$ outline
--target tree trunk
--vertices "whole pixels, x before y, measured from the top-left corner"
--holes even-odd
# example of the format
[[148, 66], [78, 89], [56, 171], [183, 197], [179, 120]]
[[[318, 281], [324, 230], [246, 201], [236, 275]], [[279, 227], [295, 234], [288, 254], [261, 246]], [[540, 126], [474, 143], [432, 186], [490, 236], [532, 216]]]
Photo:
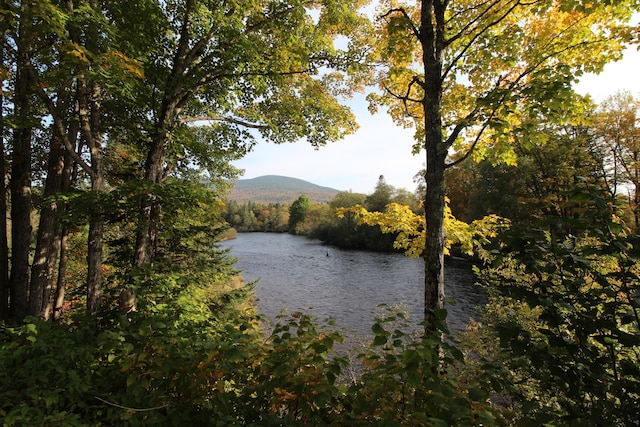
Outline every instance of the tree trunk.
[[[68, 255], [67, 254], [68, 229], [64, 226], [60, 233], [60, 250], [56, 286], [52, 309], [54, 322], [58, 320], [62, 317], [62, 310], [64, 303], [66, 288], [66, 279]], [[63, 171], [62, 182], [63, 187], [62, 190], [66, 191], [74, 187], [77, 180], [77, 173], [76, 166], [69, 152], [65, 152], [65, 167]]]
[[[152, 139], [148, 152], [145, 167], [145, 179], [151, 188], [156, 185], [162, 183], [165, 177], [165, 162], [169, 141], [169, 134], [176, 124], [177, 118], [186, 100], [185, 96], [178, 101], [179, 96], [168, 88], [178, 90], [175, 83], [170, 80], [175, 79], [180, 79], [179, 73], [187, 67], [183, 64], [184, 59], [178, 54], [175, 59], [176, 63], [167, 83], [167, 91], [160, 114], [160, 119], [156, 126], [156, 134]], [[161, 218], [161, 204], [153, 194], [149, 194], [141, 203], [140, 215], [134, 259], [134, 265], [138, 266], [151, 263], [155, 256], [157, 239]], [[179, 52], [183, 49], [181, 44], [189, 42], [181, 40]]]
[[[185, 77], [185, 73], [194, 62], [200, 60], [199, 56], [189, 55], [191, 36], [190, 31], [192, 14], [197, 2], [193, 0], [187, 0], [184, 6], [185, 10], [183, 18], [180, 36], [169, 77], [165, 83], [162, 105], [155, 128], [155, 132], [148, 150], [145, 166], [145, 179], [150, 187], [161, 183], [164, 178], [165, 157], [169, 142], [169, 134], [176, 124], [176, 120], [181, 110], [191, 96], [184, 91], [183, 81]], [[151, 193], [141, 203], [137, 237], [133, 264], [139, 266], [151, 263], [155, 257], [157, 238], [161, 217], [161, 204]]]
[[[69, 71], [68, 78], [60, 84], [56, 92], [57, 107], [53, 102], [47, 104], [56, 123], [54, 135], [51, 140], [44, 192], [44, 200], [41, 208], [35, 252], [31, 270], [30, 299], [30, 314], [47, 320], [51, 311], [51, 292], [55, 275], [56, 264], [61, 245], [62, 227], [58, 219], [60, 213], [64, 207], [50, 199], [63, 190], [69, 188], [72, 165], [72, 158], [66, 150], [64, 137], [69, 145], [69, 149], [77, 143], [79, 128], [78, 121], [73, 119], [74, 112], [73, 72]], [[73, 13], [73, 3], [69, 0], [66, 5], [69, 13]], [[73, 37], [78, 40], [77, 30], [73, 30]]]
[[79, 113], [82, 133], [89, 147], [91, 156], [92, 184], [92, 189], [95, 199], [94, 205], [90, 212], [87, 261], [86, 302], [86, 308], [87, 314], [93, 315], [99, 310], [102, 290], [102, 269], [104, 225], [102, 201], [102, 194], [105, 189], [103, 152], [101, 135], [98, 130], [100, 118], [99, 91], [97, 85], [93, 84], [90, 90], [86, 90], [86, 82], [80, 82]]
[[53, 137], [49, 157], [44, 193], [44, 199], [41, 210], [37, 236], [35, 255], [32, 263], [29, 305], [29, 314], [40, 318], [47, 319], [50, 312], [50, 298], [56, 263], [60, 246], [60, 239], [61, 227], [57, 219], [58, 203], [48, 200], [48, 199], [62, 190], [62, 179], [64, 167], [64, 146], [57, 137]]
[[56, 284], [56, 289], [53, 301], [53, 306], [52, 310], [53, 314], [53, 320], [56, 321], [62, 317], [62, 311], [64, 303], [66, 288], [66, 282], [67, 262], [68, 258], [67, 251], [68, 230], [63, 229], [61, 234], [60, 245], [60, 258], [58, 266], [58, 272]]
[[31, 211], [31, 149], [32, 129], [31, 102], [30, 93], [31, 81], [28, 70], [28, 57], [23, 46], [19, 46], [14, 103], [17, 125], [14, 129], [13, 136], [13, 143], [12, 166], [10, 183], [11, 193], [11, 212], [12, 250], [10, 288], [10, 302], [11, 320], [18, 323], [22, 321], [27, 314], [28, 302], [29, 254], [31, 231], [30, 215]]
[[446, 236], [444, 230], [444, 209], [445, 205], [444, 198], [445, 191], [444, 182], [444, 158], [437, 153], [437, 146], [427, 145], [426, 173], [425, 177], [427, 188], [425, 199], [425, 215], [427, 231], [425, 246], [425, 278], [424, 309], [425, 329], [427, 333], [434, 332], [434, 325], [437, 319], [434, 310], [444, 308], [445, 289], [444, 284], [444, 252]]
[[425, 201], [425, 217], [427, 232], [425, 247], [425, 273], [424, 306], [425, 334], [429, 334], [435, 331], [436, 314], [434, 310], [444, 308], [444, 249], [445, 245], [444, 216], [445, 196], [444, 175], [447, 147], [443, 140], [441, 109], [442, 83], [442, 66], [444, 43], [444, 7], [439, 1], [423, 0], [420, 32], [425, 76], [423, 107], [424, 114], [426, 163], [425, 180], [426, 184]]
[[[160, 219], [160, 206], [159, 202], [153, 194], [149, 194], [142, 202], [140, 212], [140, 219], [139, 230], [137, 235], [134, 265], [139, 266], [151, 263], [155, 257], [157, 237]], [[157, 138], [152, 141], [152, 145], [149, 150], [145, 167], [145, 179], [151, 187], [162, 182], [166, 149], [168, 142], [165, 134], [161, 138]]]
[[90, 223], [89, 234], [87, 262], [88, 273], [87, 274], [86, 308], [87, 314], [93, 315], [97, 313], [100, 307], [102, 290], [102, 257], [104, 222], [100, 217], [101, 213], [101, 209], [94, 209], [92, 213], [92, 218]]
[[[86, 297], [86, 312], [90, 315], [96, 314], [100, 307], [102, 288], [103, 236], [104, 232], [103, 204], [102, 195], [106, 187], [104, 173], [103, 145], [101, 127], [101, 103], [102, 91], [98, 83], [90, 79], [88, 72], [80, 72], [78, 80], [78, 114], [81, 133], [90, 151], [91, 163], [91, 187], [95, 201], [93, 207], [90, 211], [87, 262]], [[97, 29], [90, 29], [86, 35], [85, 47], [94, 54], [99, 51], [99, 35]], [[99, 14], [100, 6], [96, 0], [90, 0], [90, 7]]]
[[[8, 246], [7, 223], [7, 198], [5, 159], [5, 143], [4, 134], [5, 130], [4, 121], [4, 100], [3, 91], [0, 90], [0, 214], [3, 216], [4, 220], [0, 226], [0, 322], [9, 320], [9, 257]], [[0, 42], [0, 66], [4, 66], [4, 48]], [[0, 40], [4, 41], [4, 35]]]

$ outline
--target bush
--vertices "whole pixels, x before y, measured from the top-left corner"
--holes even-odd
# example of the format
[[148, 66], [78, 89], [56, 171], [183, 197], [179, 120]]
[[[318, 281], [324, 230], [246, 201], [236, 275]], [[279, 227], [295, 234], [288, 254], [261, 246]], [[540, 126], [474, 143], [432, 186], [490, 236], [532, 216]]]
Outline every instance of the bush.
[[587, 426], [594, 425], [627, 426], [638, 425], [640, 418], [637, 402], [640, 396], [640, 367], [638, 360], [640, 343], [640, 236], [628, 234], [611, 209], [611, 205], [597, 193], [581, 194], [582, 200], [591, 200], [595, 207], [573, 223], [571, 229], [583, 230], [580, 235], [555, 235], [542, 229], [512, 231], [502, 236], [504, 248], [494, 267], [480, 273], [492, 296], [484, 317], [488, 331], [484, 335], [484, 342], [493, 354], [488, 361], [495, 367], [504, 363], [504, 368], [495, 370], [495, 381], [505, 387], [503, 394], [514, 401], [517, 418], [525, 425], [553, 423]]

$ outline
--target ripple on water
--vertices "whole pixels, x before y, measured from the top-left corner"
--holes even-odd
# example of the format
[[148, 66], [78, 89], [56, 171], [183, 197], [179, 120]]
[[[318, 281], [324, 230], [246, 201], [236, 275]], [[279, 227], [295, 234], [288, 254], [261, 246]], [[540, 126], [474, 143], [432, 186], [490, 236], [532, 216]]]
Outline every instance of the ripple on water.
[[[275, 318], [283, 309], [306, 311], [320, 319], [335, 318], [337, 327], [353, 330], [360, 334], [368, 335], [379, 304], [395, 305], [401, 304], [409, 309], [412, 321], [417, 323], [421, 320], [424, 279], [424, 265], [422, 259], [412, 259], [403, 255], [354, 250], [345, 250], [324, 245], [319, 241], [286, 234], [262, 233], [241, 233], [235, 240], [224, 242], [222, 247], [232, 247], [232, 255], [238, 259], [238, 265], [246, 281], [259, 280], [255, 290], [259, 309], [266, 317]], [[445, 276], [447, 297], [455, 299], [456, 305], [447, 305], [450, 328], [461, 330], [475, 313], [475, 307], [485, 302], [485, 296], [481, 288], [474, 285], [474, 277], [468, 261], [453, 258], [446, 263]]]

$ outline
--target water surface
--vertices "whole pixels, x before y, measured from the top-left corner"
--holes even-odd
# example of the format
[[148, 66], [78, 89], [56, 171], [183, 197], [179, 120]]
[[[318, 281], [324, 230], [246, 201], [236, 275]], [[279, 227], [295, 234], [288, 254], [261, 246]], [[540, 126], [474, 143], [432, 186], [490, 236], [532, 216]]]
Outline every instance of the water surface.
[[[403, 255], [357, 250], [346, 250], [326, 245], [319, 241], [288, 234], [264, 233], [240, 233], [236, 239], [222, 243], [222, 247], [230, 247], [232, 255], [238, 259], [237, 266], [247, 282], [258, 280], [255, 292], [259, 310], [269, 318], [274, 318], [284, 309], [291, 311], [303, 310], [321, 319], [330, 317], [335, 319], [338, 327], [355, 331], [360, 334], [368, 335], [379, 304], [401, 304], [408, 308], [413, 322], [418, 323], [422, 318], [424, 278], [424, 264], [422, 259], [412, 259]], [[455, 259], [447, 261], [445, 272], [446, 297], [455, 299], [456, 305], [447, 304], [451, 329], [462, 329], [474, 312], [475, 307], [486, 302], [482, 289], [474, 284], [474, 277], [469, 263], [464, 260]]]

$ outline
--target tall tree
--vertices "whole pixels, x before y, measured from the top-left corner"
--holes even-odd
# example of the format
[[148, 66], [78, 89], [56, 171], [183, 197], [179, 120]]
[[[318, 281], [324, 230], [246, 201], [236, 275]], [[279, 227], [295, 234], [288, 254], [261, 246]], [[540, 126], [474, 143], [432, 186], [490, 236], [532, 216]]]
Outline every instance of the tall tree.
[[[14, 132], [13, 204], [14, 250], [12, 268], [17, 285], [10, 299], [20, 305], [20, 318], [28, 307], [32, 314], [47, 316], [57, 254], [64, 250], [65, 235], [56, 219], [62, 207], [56, 193], [69, 185], [73, 163], [81, 170], [76, 213], [89, 226], [86, 285], [88, 313], [95, 313], [100, 305], [102, 265], [106, 213], [113, 217], [104, 203], [119, 196], [141, 204], [133, 261], [134, 265], [152, 264], [163, 224], [162, 204], [172, 203], [171, 185], [181, 186], [183, 179], [215, 179], [216, 188], [224, 187], [224, 178], [232, 178], [237, 172], [228, 162], [246, 153], [260, 136], [278, 144], [305, 138], [316, 147], [338, 139], [356, 128], [353, 114], [337, 100], [352, 88], [347, 78], [357, 57], [334, 46], [334, 41], [340, 34], [349, 34], [367, 20], [356, 13], [362, 0], [334, 0], [282, 2], [267, 0], [234, 4], [217, 1], [174, 0], [170, 1], [141, 0], [135, 4], [139, 15], [131, 14], [131, 2], [87, 0], [45, 0], [38, 2], [1, 2], [3, 50], [11, 56]], [[32, 181], [19, 167], [31, 167], [22, 143], [32, 139], [19, 118], [34, 118], [26, 109], [36, 97], [46, 109], [47, 121], [34, 156], [44, 165], [49, 157], [48, 174], [38, 178], [45, 186], [32, 271], [30, 304], [28, 300], [30, 210], [20, 202], [32, 200], [17, 193]], [[60, 253], [57, 296], [54, 310], [60, 309], [63, 292], [65, 257]], [[112, 161], [119, 156], [140, 162], [131, 161], [124, 180]], [[349, 47], [360, 53], [364, 39], [354, 40]], [[205, 177], [190, 172], [194, 167], [209, 174]], [[28, 46], [32, 36], [38, 51]], [[122, 184], [129, 186], [126, 191], [118, 192]]]
[[[46, 303], [44, 301], [47, 277], [52, 275], [46, 273], [47, 267], [54, 267], [47, 262], [48, 246], [43, 246], [39, 237], [34, 260], [32, 265], [31, 286], [36, 286], [35, 290], [30, 290], [29, 277], [29, 263], [31, 239], [31, 193], [30, 188], [32, 180], [42, 181], [40, 175], [32, 176], [32, 164], [37, 166], [40, 159], [46, 158], [46, 152], [41, 152], [43, 136], [47, 134], [46, 130], [40, 130], [41, 104], [36, 103], [38, 93], [45, 85], [33, 68], [44, 69], [42, 59], [46, 57], [50, 58], [53, 38], [49, 29], [49, 17], [42, 13], [47, 9], [46, 5], [29, 2], [13, 2], [3, 4], [3, 50], [12, 56], [15, 77], [12, 88], [14, 94], [14, 145], [18, 148], [14, 152], [11, 172], [12, 180], [12, 210], [11, 214], [12, 230], [12, 285], [11, 305], [17, 304], [14, 319], [19, 321], [26, 315], [42, 315]], [[49, 224], [52, 217], [45, 212], [40, 215], [42, 223]], [[46, 226], [39, 229], [39, 236], [49, 235]]]
[[[49, 91], [55, 91], [53, 96], [57, 101], [56, 105], [50, 102], [49, 106], [56, 109], [56, 120], [61, 121], [60, 132], [54, 132], [49, 138], [48, 154], [42, 201], [39, 207], [40, 211], [35, 250], [31, 267], [30, 292], [30, 314], [47, 319], [52, 311], [51, 294], [56, 274], [56, 264], [61, 248], [65, 228], [60, 220], [65, 207], [57, 197], [61, 192], [68, 191], [71, 187], [71, 169], [77, 164], [67, 150], [82, 146], [78, 138], [79, 132], [79, 121], [75, 119], [75, 103], [76, 95], [74, 70], [66, 69], [60, 73], [67, 77], [61, 77], [58, 82], [49, 84]], [[68, 141], [69, 147], [67, 148], [59, 135], [63, 129]], [[62, 277], [58, 276], [58, 281], [63, 281], [65, 275], [63, 271]], [[71, 2], [66, 3], [71, 6]]]
[[31, 147], [34, 124], [34, 82], [29, 71], [31, 50], [34, 42], [33, 19], [28, 3], [24, 2], [19, 5], [20, 13], [13, 39], [15, 46], [15, 74], [14, 93], [12, 102], [14, 110], [13, 118], [12, 153], [10, 185], [11, 203], [11, 265], [10, 288], [11, 320], [20, 323], [27, 314], [28, 304], [29, 254], [31, 239]]
[[[102, 269], [104, 228], [103, 207], [100, 199], [101, 195], [106, 189], [104, 158], [104, 130], [102, 122], [102, 104], [104, 100], [102, 83], [97, 77], [99, 70], [92, 67], [90, 61], [84, 66], [79, 67], [79, 74], [77, 84], [78, 119], [80, 127], [80, 132], [90, 152], [91, 166], [90, 164], [91, 189], [96, 198], [96, 203], [91, 208], [89, 226], [87, 262], [86, 303], [86, 310], [88, 314], [95, 314], [100, 307], [100, 301], [102, 290]], [[105, 32], [100, 32], [97, 24], [86, 27], [86, 32], [80, 35], [84, 41], [84, 47], [94, 60], [105, 54], [105, 48], [100, 45]], [[94, 20], [99, 22], [102, 15], [98, 1], [90, 0], [86, 4]]]
[[64, 167], [64, 149], [58, 138], [53, 137], [48, 159], [47, 172], [40, 215], [40, 219], [37, 231], [36, 247], [31, 267], [31, 275], [29, 289], [29, 314], [47, 319], [51, 309], [50, 298], [57, 258], [60, 247], [60, 234], [62, 229], [56, 217], [58, 206], [51, 198], [62, 190], [62, 174]]
[[[108, 41], [97, 2], [87, 1], [79, 5], [72, 1], [66, 1], [61, 8], [46, 3], [35, 9], [44, 25], [41, 37], [45, 40], [53, 34], [59, 42], [54, 46], [54, 54], [47, 64], [48, 74], [41, 72], [42, 66], [32, 57], [29, 64], [32, 78], [38, 81], [38, 94], [53, 119], [53, 135], [47, 181], [45, 191], [50, 196], [64, 188], [62, 180], [65, 154], [80, 165], [90, 179], [91, 189], [95, 194], [105, 190], [103, 158], [103, 132], [100, 107], [103, 100], [100, 79], [104, 77], [110, 64], [106, 61]], [[39, 231], [39, 243], [34, 266], [37, 276], [32, 282], [33, 287], [31, 309], [35, 315], [47, 316], [53, 277], [53, 264], [58, 253], [61, 229], [56, 224], [51, 209], [45, 209], [40, 213], [45, 216], [41, 222], [43, 229]], [[88, 313], [94, 313], [98, 310], [102, 283], [103, 220], [99, 200], [96, 196], [89, 215], [89, 227], [86, 288]], [[82, 158], [76, 146], [76, 133], [81, 135], [83, 144], [89, 149], [89, 163]], [[70, 87], [74, 90], [75, 107], [70, 109]], [[82, 9], [82, 14], [75, 13], [77, 8]], [[64, 147], [64, 155], [57, 143]]]
[[640, 222], [640, 101], [634, 99], [632, 94], [628, 91], [622, 91], [607, 98], [600, 104], [596, 120], [596, 133], [599, 140], [608, 149], [610, 162], [612, 169], [609, 181], [614, 188], [614, 196], [618, 183], [630, 185], [629, 203], [633, 210], [635, 228], [638, 229]]
[[0, 82], [0, 119], [0, 215], [4, 216], [0, 228], [0, 322], [8, 320], [9, 312], [9, 253], [8, 249], [7, 218], [7, 202], [6, 175], [5, 128], [5, 102], [4, 91], [5, 79], [8, 74], [8, 68], [5, 64], [4, 31], [0, 40], [0, 71], [1, 75]]
[[[338, 35], [353, 32], [364, 19], [357, 15], [361, 0], [290, 1], [285, 3], [274, 1], [242, 2], [232, 5], [226, 2], [185, 0], [159, 3], [154, 13], [164, 16], [159, 33], [162, 37], [145, 68], [145, 75], [153, 84], [148, 85], [144, 97], [148, 101], [144, 115], [153, 117], [152, 126], [144, 132], [145, 178], [148, 184], [148, 195], [141, 204], [139, 229], [137, 237], [134, 265], [145, 265], [153, 260], [157, 242], [161, 208], [161, 202], [154, 192], [176, 164], [178, 154], [193, 155], [193, 151], [183, 149], [186, 137], [204, 124], [212, 130], [206, 140], [194, 138], [203, 144], [233, 146], [248, 150], [255, 141], [256, 133], [276, 143], [289, 142], [305, 138], [316, 147], [335, 140], [355, 129], [354, 118], [348, 109], [337, 102], [336, 96], [346, 89], [341, 75], [324, 71], [334, 68], [347, 73], [355, 58], [347, 52], [336, 50], [334, 40]], [[361, 47], [354, 41], [351, 46]]]
[[[70, 0], [60, 3], [47, 1], [34, 3], [12, 10], [14, 15], [34, 23], [37, 30], [35, 36], [44, 52], [24, 57], [24, 67], [35, 91], [51, 119], [51, 145], [49, 149], [49, 169], [45, 185], [46, 203], [43, 207], [34, 260], [30, 309], [31, 314], [47, 317], [55, 260], [59, 250], [62, 230], [55, 218], [51, 196], [70, 185], [63, 179], [70, 179], [70, 173], [63, 174], [64, 169], [69, 170], [73, 161], [81, 167], [92, 189], [85, 197], [93, 199], [87, 216], [89, 225], [86, 286], [88, 313], [94, 313], [99, 309], [102, 284], [102, 260], [104, 225], [102, 196], [106, 189], [104, 158], [107, 127], [104, 118], [111, 116], [102, 108], [105, 102], [116, 99], [118, 94], [127, 90], [130, 76], [139, 76], [135, 63], [118, 50], [115, 34], [106, 16], [107, 12], [98, 1], [82, 0], [75, 2]], [[16, 42], [5, 44], [11, 51]], [[39, 153], [44, 158], [48, 157], [46, 153]], [[15, 41], [17, 35], [10, 33]], [[85, 146], [89, 153], [82, 151]]]
[[[52, 22], [43, 29], [40, 37], [46, 40], [50, 34], [60, 34], [57, 44], [53, 44], [51, 51], [39, 59], [39, 69], [49, 71], [45, 73], [38, 73], [37, 78], [42, 82], [46, 79], [49, 95], [45, 91], [39, 92], [49, 109], [53, 109], [55, 114], [50, 113], [56, 122], [49, 137], [49, 142], [42, 201], [40, 207], [35, 249], [31, 269], [29, 307], [29, 314], [47, 319], [52, 311], [51, 296], [56, 270], [56, 264], [61, 247], [63, 229], [60, 219], [65, 206], [55, 197], [61, 192], [70, 189], [70, 175], [68, 171], [72, 167], [73, 159], [66, 151], [78, 147], [79, 121], [75, 119], [76, 115], [75, 102], [77, 98], [75, 80], [78, 74], [75, 67], [66, 67], [59, 64], [62, 58], [59, 51], [64, 50], [63, 44], [72, 40], [79, 41], [77, 26], [73, 20], [57, 22], [50, 17], [42, 16], [43, 20]], [[58, 13], [73, 14], [74, 3], [68, 0]], [[69, 147], [65, 147], [61, 134], [66, 136]], [[69, 38], [65, 37], [68, 31]], [[58, 280], [64, 280], [64, 276]]]
[[445, 204], [444, 170], [455, 163], [447, 160], [452, 149], [462, 153], [457, 161], [464, 161], [473, 151], [477, 159], [493, 154], [507, 162], [516, 159], [511, 143], [513, 130], [527, 126], [522, 120], [522, 111], [541, 112], [547, 117], [571, 106], [571, 83], [583, 72], [599, 71], [606, 62], [620, 57], [623, 43], [631, 37], [629, 28], [624, 26], [638, 6], [636, 1], [604, 2], [573, 1], [469, 0], [425, 0], [415, 3], [387, 0], [381, 2], [378, 32], [378, 54], [387, 66], [380, 72], [378, 81], [383, 93], [369, 96], [374, 106], [385, 105], [395, 121], [403, 125], [412, 124], [416, 127], [414, 152], [426, 151], [426, 182], [425, 211], [427, 231], [425, 258], [425, 284], [424, 301], [426, 332], [432, 331], [438, 309], [444, 307], [444, 250], [445, 240], [443, 224]]

